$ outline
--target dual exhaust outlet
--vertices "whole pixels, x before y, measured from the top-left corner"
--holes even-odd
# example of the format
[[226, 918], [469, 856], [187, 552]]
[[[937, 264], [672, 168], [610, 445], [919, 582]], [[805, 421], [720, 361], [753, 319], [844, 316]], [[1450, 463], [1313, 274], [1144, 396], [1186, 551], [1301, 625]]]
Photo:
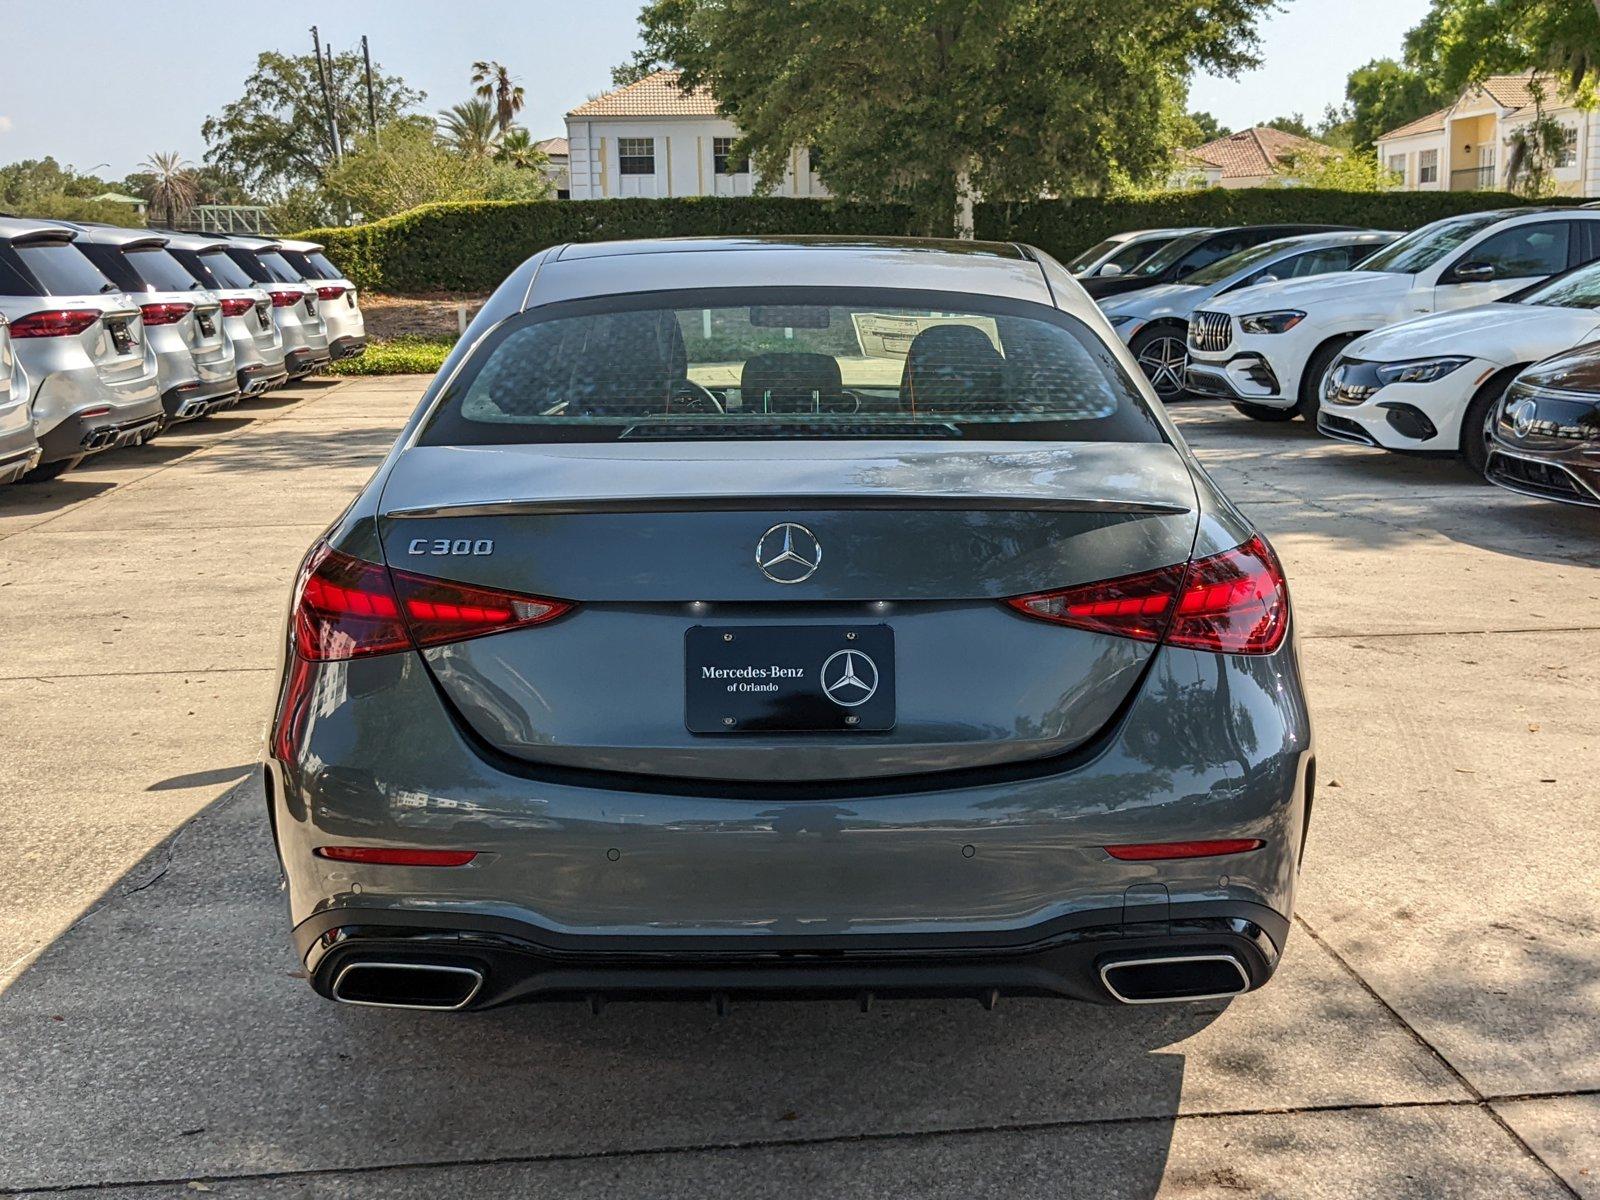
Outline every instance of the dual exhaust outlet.
[[[1140, 1005], [1221, 999], [1241, 994], [1252, 986], [1249, 971], [1236, 955], [1224, 952], [1158, 954], [1102, 962], [1097, 971], [1104, 990], [1120, 1004]], [[357, 960], [341, 965], [331, 985], [332, 999], [349, 1005], [435, 1011], [458, 1011], [466, 1008], [480, 995], [485, 983], [485, 973], [476, 967], [413, 961]]]

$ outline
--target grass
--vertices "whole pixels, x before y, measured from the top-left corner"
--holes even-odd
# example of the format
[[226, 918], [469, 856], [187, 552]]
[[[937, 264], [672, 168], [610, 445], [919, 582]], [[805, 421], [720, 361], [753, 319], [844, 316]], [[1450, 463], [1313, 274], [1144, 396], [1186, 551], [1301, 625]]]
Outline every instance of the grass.
[[327, 373], [336, 376], [373, 376], [407, 374], [435, 374], [456, 342], [455, 337], [406, 335], [392, 339], [370, 341], [361, 357], [344, 360], [331, 365]]

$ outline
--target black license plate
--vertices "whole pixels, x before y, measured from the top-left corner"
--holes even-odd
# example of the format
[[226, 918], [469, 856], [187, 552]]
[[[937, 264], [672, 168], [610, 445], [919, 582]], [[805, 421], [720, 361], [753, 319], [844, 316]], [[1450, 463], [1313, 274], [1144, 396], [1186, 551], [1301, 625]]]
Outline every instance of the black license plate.
[[201, 313], [197, 315], [197, 326], [200, 333], [203, 337], [211, 337], [215, 332], [215, 327], [213, 319], [210, 314]]
[[120, 321], [107, 325], [115, 351], [119, 354], [127, 354], [131, 352], [137, 343], [128, 324]]
[[686, 631], [686, 725], [695, 734], [802, 732], [883, 732], [895, 727], [894, 634], [888, 625], [830, 625], [826, 626], [694, 626]]

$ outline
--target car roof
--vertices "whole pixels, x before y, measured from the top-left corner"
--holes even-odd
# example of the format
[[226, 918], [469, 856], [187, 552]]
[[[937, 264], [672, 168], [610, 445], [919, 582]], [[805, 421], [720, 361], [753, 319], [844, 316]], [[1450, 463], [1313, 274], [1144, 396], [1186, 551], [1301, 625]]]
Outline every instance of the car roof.
[[1053, 306], [1054, 298], [1034, 250], [1010, 243], [901, 238], [826, 237], [719, 237], [667, 239], [571, 244], [553, 248], [533, 264], [523, 307], [596, 296], [683, 289], [772, 285], [889, 288], [948, 291], [1015, 298]]
[[24, 217], [0, 216], [0, 240], [9, 243], [24, 243], [32, 241], [72, 241], [78, 236], [78, 231], [66, 222]]
[[325, 245], [312, 241], [296, 239], [280, 239], [275, 244], [282, 248], [301, 253], [310, 253], [324, 251]]
[[1213, 232], [1220, 228], [1215, 226], [1191, 226], [1187, 227], [1166, 227], [1132, 230], [1113, 235], [1111, 239], [1125, 242], [1140, 238], [1163, 236], [1174, 237]]
[[219, 235], [209, 235], [166, 229], [155, 230], [166, 238], [168, 247], [190, 251], [200, 252], [225, 248], [228, 243], [226, 238]]
[[1389, 242], [1401, 236], [1397, 231], [1375, 230], [1360, 230], [1299, 234], [1260, 243], [1254, 249], [1272, 248], [1282, 252], [1311, 248], [1366, 244], [1374, 242]]

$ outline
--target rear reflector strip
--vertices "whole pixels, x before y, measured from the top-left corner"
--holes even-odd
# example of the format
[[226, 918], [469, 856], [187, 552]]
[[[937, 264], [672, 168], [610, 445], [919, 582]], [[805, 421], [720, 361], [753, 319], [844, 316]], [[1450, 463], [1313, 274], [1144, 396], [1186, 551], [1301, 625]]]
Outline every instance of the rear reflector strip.
[[407, 849], [346, 846], [316, 847], [315, 855], [328, 860], [369, 864], [412, 866], [452, 867], [466, 865], [475, 859], [477, 851]]
[[1259, 839], [1224, 839], [1216, 840], [1104, 846], [1105, 851], [1116, 859], [1128, 861], [1151, 861], [1200, 858], [1241, 853], [1260, 849], [1265, 843]]

